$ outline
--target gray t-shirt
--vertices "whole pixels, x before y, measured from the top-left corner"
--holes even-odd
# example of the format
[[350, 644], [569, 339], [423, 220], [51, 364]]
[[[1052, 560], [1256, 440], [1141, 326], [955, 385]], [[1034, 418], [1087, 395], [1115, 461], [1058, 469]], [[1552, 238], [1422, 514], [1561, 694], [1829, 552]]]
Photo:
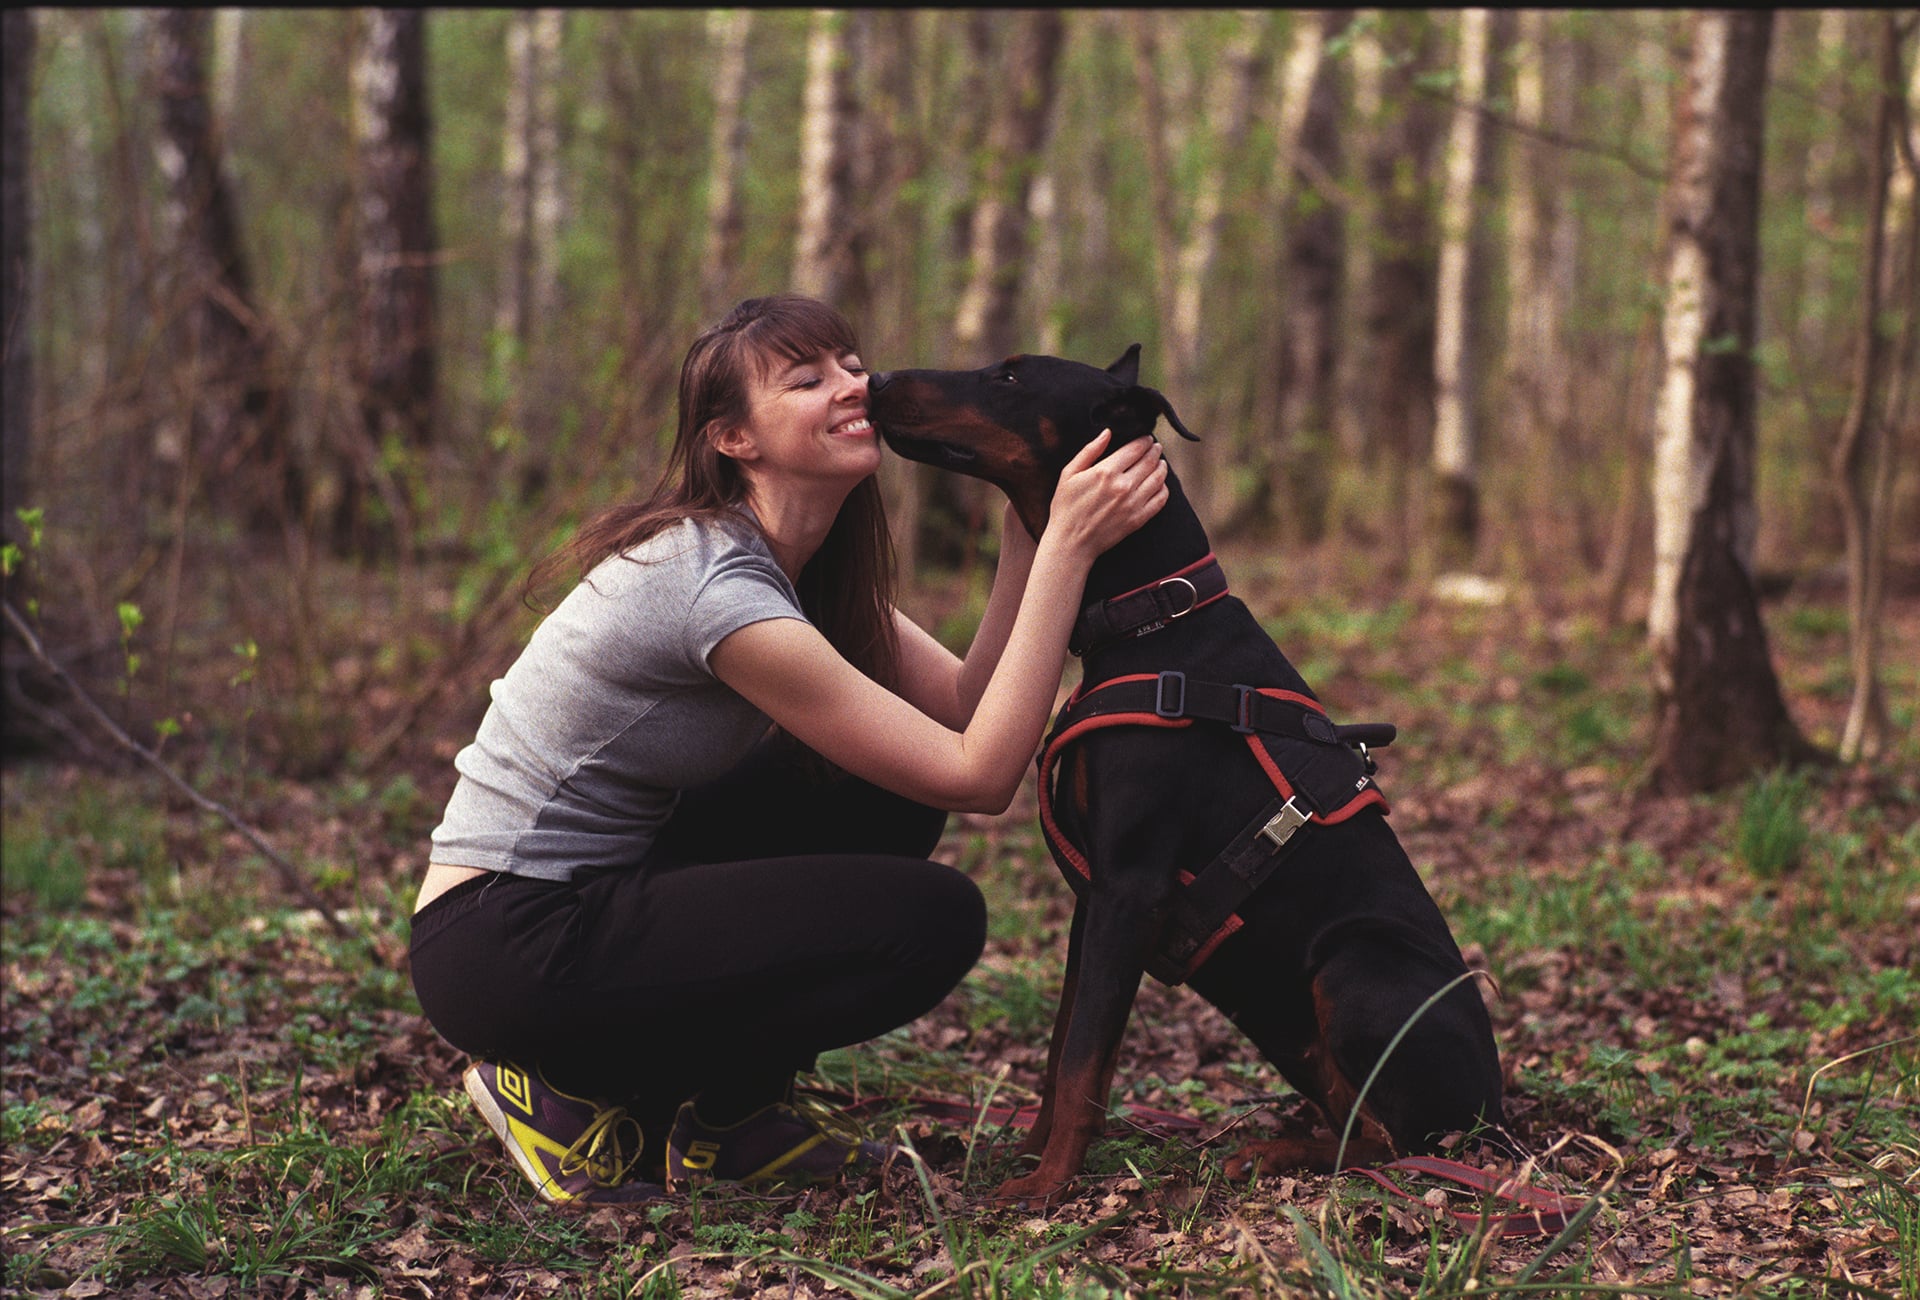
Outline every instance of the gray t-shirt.
[[711, 674], [706, 657], [731, 631], [772, 618], [804, 618], [796, 592], [755, 528], [682, 521], [628, 552], [604, 561], [540, 624], [521, 656], [491, 688], [492, 702], [473, 742], [456, 756], [457, 782], [441, 824], [432, 832], [432, 861], [563, 881], [582, 867], [631, 867], [644, 857], [684, 788], [715, 778], [737, 763], [769, 727], [769, 718]]

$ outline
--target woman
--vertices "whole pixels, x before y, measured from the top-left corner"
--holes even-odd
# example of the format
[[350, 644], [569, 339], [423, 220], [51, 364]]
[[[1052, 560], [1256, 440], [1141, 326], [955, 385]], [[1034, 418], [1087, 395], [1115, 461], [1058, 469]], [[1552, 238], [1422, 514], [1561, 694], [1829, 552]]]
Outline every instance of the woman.
[[875, 477], [882, 452], [866, 414], [867, 378], [850, 325], [822, 302], [787, 294], [745, 302], [693, 343], [681, 371], [676, 447], [653, 496], [591, 521], [563, 553], [583, 575], [499, 682], [474, 743], [466, 749], [413, 917], [412, 969], [423, 1010], [446, 1040], [476, 1058], [464, 1080], [477, 1109], [549, 1202], [632, 1203], [660, 1194], [660, 1180], [817, 1180], [887, 1153], [793, 1107], [791, 1081], [820, 1051], [868, 1039], [924, 1015], [959, 982], [984, 947], [984, 903], [964, 875], [928, 860], [949, 810], [1004, 811], [1041, 739], [1090, 563], [1164, 505], [1166, 469], [1146, 438], [1100, 461], [1104, 438], [1068, 467], [1037, 543], [1010, 513], [989, 607], [963, 662], [893, 608], [888, 537]]

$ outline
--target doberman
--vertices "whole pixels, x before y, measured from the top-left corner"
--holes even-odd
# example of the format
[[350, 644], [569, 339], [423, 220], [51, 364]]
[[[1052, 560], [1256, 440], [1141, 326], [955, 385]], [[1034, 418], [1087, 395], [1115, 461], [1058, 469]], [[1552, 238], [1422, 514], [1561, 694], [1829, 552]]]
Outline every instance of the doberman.
[[[1020, 1153], [1039, 1156], [1037, 1168], [1000, 1186], [995, 1199], [1045, 1205], [1065, 1196], [1103, 1122], [1118, 1053], [1142, 973], [1190, 985], [1235, 1023], [1293, 1087], [1317, 1105], [1332, 1133], [1246, 1144], [1226, 1165], [1229, 1175], [1300, 1166], [1329, 1172], [1342, 1151], [1349, 1167], [1432, 1150], [1441, 1136], [1502, 1125], [1502, 1078], [1488, 1014], [1446, 923], [1386, 820], [1366, 746], [1391, 740], [1391, 726], [1335, 727], [1293, 666], [1227, 585], [1196, 513], [1171, 474], [1171, 500], [1158, 515], [1095, 562], [1074, 639], [1084, 677], [1057, 720], [1040, 761], [1043, 827], [1077, 899], [1039, 1116]], [[974, 371], [901, 370], [870, 378], [869, 414], [897, 454], [993, 482], [1005, 492], [1030, 533], [1041, 534], [1060, 469], [1096, 433], [1111, 427], [1114, 445], [1153, 434], [1160, 418], [1192, 440], [1164, 394], [1138, 383], [1138, 344], [1108, 368], [1028, 354]]]

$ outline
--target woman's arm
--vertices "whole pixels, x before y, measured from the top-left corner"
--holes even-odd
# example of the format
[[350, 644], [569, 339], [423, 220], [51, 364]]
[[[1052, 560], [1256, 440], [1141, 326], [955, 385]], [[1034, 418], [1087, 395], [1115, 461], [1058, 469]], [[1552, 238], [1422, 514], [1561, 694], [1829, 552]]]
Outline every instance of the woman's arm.
[[1025, 589], [993, 671], [964, 730], [949, 727], [866, 677], [841, 657], [815, 628], [799, 620], [778, 619], [751, 624], [724, 638], [708, 657], [715, 674], [795, 737], [848, 771], [902, 795], [949, 810], [999, 812], [1009, 805], [1039, 742], [1056, 695], [1068, 639], [1088, 570], [1099, 554], [1143, 523], [1164, 505], [1166, 468], [1150, 438], [1126, 445], [1104, 461], [1105, 437], [1083, 450], [1063, 473], [1048, 528], [1036, 547]]
[[1008, 642], [1038, 545], [1009, 504], [1004, 514], [1001, 545], [993, 586], [982, 618], [963, 661], [910, 619], [895, 610], [895, 623], [899, 649], [899, 694], [934, 719], [960, 731], [969, 722]]

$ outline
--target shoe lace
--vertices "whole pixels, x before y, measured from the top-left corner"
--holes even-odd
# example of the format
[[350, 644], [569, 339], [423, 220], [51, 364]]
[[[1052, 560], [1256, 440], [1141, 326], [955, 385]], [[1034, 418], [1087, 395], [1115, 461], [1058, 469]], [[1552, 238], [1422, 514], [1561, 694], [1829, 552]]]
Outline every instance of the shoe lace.
[[854, 1121], [843, 1112], [835, 1109], [820, 1099], [796, 1090], [788, 1102], [790, 1109], [806, 1123], [848, 1148], [858, 1150], [865, 1135]]
[[[560, 1157], [559, 1168], [562, 1177], [584, 1172], [593, 1184], [611, 1189], [623, 1183], [640, 1158], [644, 1137], [638, 1122], [631, 1117], [623, 1106], [601, 1108], [575, 1141]], [[632, 1155], [621, 1160], [621, 1136], [630, 1133]]]

